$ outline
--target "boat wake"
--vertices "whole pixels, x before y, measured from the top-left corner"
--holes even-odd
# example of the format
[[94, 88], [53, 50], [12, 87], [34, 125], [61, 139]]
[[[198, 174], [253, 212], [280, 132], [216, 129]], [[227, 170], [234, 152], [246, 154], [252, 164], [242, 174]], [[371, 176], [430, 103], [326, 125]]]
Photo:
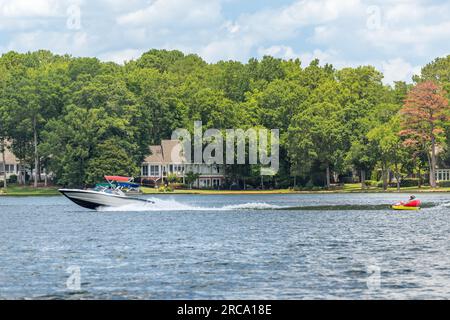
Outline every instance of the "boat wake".
[[[371, 204], [357, 205], [353, 204], [327, 205], [314, 205], [292, 206], [283, 206], [271, 204], [264, 202], [256, 202], [219, 206], [201, 206], [193, 204], [182, 203], [172, 199], [168, 199], [150, 198], [148, 203], [131, 204], [118, 207], [101, 207], [97, 208], [97, 211], [108, 212], [126, 212], [139, 211], [150, 212], [154, 211], [158, 212], [165, 211], [224, 211], [267, 210], [309, 211], [378, 211], [376, 210], [382, 211], [391, 210], [391, 204]], [[450, 203], [447, 202], [438, 204], [429, 202], [421, 204], [423, 209], [449, 207]]]
[[231, 205], [225, 206], [219, 209], [224, 211], [231, 210], [244, 210], [248, 209], [255, 210], [268, 210], [273, 209], [277, 210], [281, 209], [288, 208], [288, 207], [279, 206], [266, 203], [244, 203], [246, 204]]
[[450, 207], [450, 202], [442, 202], [437, 205], [436, 206], [437, 209], [447, 208]]
[[223, 211], [246, 210], [268, 210], [273, 209], [277, 210], [282, 209], [285, 207], [270, 204], [266, 203], [257, 203], [259, 202], [252, 203], [248, 203], [232, 205], [228, 205], [220, 207], [205, 207], [181, 203], [177, 201], [173, 200], [164, 200], [156, 198], [152, 198], [147, 200], [149, 200], [155, 203], [148, 202], [150, 203], [136, 204], [126, 205], [118, 207], [101, 207], [96, 210], [98, 211], [107, 212], [111, 211], [115, 212], [136, 211]]

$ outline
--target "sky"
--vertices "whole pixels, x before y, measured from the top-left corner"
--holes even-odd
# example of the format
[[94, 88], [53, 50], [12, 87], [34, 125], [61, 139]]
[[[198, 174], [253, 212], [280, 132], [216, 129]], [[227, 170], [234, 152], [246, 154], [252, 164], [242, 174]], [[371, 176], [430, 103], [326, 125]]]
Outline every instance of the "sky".
[[196, 53], [209, 63], [224, 60], [238, 60], [246, 63], [250, 57], [262, 58], [265, 54], [286, 59], [299, 58], [304, 66], [316, 57], [323, 63], [331, 63], [337, 68], [371, 64], [384, 73], [386, 84], [401, 80], [410, 82], [412, 75], [420, 72], [421, 67], [438, 57], [450, 55], [450, 0], [283, 0], [279, 1], [259, 0], [38, 0], [0, 0], [0, 54], [11, 50], [22, 52], [46, 49], [59, 54], [67, 53], [76, 56], [95, 56], [102, 60], [120, 63], [138, 58], [142, 53], [151, 49], [177, 49], [187, 53]]

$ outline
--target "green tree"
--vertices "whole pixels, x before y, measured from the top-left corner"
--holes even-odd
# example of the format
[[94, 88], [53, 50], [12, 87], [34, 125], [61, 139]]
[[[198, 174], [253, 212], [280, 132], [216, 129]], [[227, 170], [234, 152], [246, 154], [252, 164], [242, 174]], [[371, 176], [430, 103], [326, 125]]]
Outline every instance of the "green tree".
[[393, 116], [388, 123], [382, 123], [375, 127], [367, 133], [368, 142], [372, 144], [371, 148], [377, 158], [382, 171], [383, 189], [386, 190], [388, 186], [388, 175], [390, 170], [392, 170], [395, 176], [398, 190], [400, 190], [400, 185], [403, 171], [408, 155], [399, 134], [400, 128], [400, 120], [398, 116]]
[[[6, 102], [2, 99], [0, 99], [0, 151], [2, 159], [3, 167], [4, 168], [0, 167], [0, 170], [3, 170], [3, 186], [6, 190], [7, 186], [7, 179], [5, 167], [6, 162], [5, 158], [6, 146], [6, 142], [8, 137], [8, 133], [6, 124], [7, 120], [7, 116], [6, 111], [3, 105]], [[4, 90], [5, 90], [7, 74], [6, 68], [0, 64], [0, 97], [3, 97]]]
[[[325, 170], [325, 185], [329, 188], [331, 184], [331, 170], [334, 169], [338, 170], [343, 163], [344, 157], [342, 146], [344, 130], [339, 107], [330, 103], [319, 103], [313, 105], [301, 113], [293, 117], [289, 131], [290, 158], [297, 158], [302, 159], [305, 154], [309, 165], [312, 158], [319, 162]], [[303, 164], [308, 166], [308, 163]]]
[[195, 181], [200, 177], [200, 174], [190, 171], [186, 173], [185, 177], [185, 181], [189, 186], [190, 189], [192, 189], [192, 186]]
[[447, 94], [447, 99], [450, 99], [450, 55], [443, 57], [437, 58], [433, 61], [422, 68], [420, 76], [414, 76], [413, 78], [414, 82], [418, 83], [428, 81], [432, 81], [440, 85]]
[[178, 182], [179, 180], [178, 176], [174, 173], [169, 173], [167, 177], [167, 182], [168, 180], [169, 184], [172, 184]]

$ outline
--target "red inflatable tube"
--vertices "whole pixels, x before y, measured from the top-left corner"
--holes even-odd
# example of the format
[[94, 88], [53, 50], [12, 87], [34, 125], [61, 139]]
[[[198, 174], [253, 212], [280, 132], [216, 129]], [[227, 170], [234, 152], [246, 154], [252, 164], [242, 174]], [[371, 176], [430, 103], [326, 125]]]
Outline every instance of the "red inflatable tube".
[[420, 207], [421, 203], [421, 201], [417, 199], [418, 200], [413, 200], [403, 205], [406, 207]]

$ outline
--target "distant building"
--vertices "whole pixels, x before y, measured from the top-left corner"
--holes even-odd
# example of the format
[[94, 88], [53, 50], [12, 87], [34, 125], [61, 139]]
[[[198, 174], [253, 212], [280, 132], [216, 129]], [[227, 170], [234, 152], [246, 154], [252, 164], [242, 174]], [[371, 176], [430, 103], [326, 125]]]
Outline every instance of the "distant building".
[[224, 165], [192, 164], [188, 164], [183, 153], [182, 144], [179, 140], [162, 140], [160, 145], [150, 146], [151, 154], [144, 161], [141, 167], [141, 178], [152, 181], [156, 185], [161, 185], [167, 182], [167, 178], [169, 174], [176, 174], [184, 183], [186, 174], [190, 172], [201, 174], [193, 186], [199, 188], [217, 188], [223, 185], [225, 179], [224, 174]]
[[[33, 180], [34, 176], [34, 170], [31, 169], [29, 165], [20, 164], [19, 160], [7, 146], [5, 149], [5, 163], [3, 163], [3, 156], [0, 152], [0, 181], [3, 181], [4, 177], [4, 173], [6, 170], [6, 178], [9, 179], [14, 175], [16, 176], [19, 183], [25, 183], [28, 179]], [[41, 179], [47, 179], [52, 177], [51, 173], [46, 174], [45, 171], [40, 174]], [[12, 144], [8, 141], [5, 145], [9, 146]]]
[[5, 163], [3, 163], [3, 156], [0, 152], [0, 181], [3, 181], [4, 177], [4, 173], [6, 172], [6, 176], [8, 180], [12, 176], [10, 175], [14, 175], [18, 176], [19, 174], [19, 170], [20, 166], [18, 161], [17, 159], [11, 151], [7, 148], [6, 147], [5, 154]]

